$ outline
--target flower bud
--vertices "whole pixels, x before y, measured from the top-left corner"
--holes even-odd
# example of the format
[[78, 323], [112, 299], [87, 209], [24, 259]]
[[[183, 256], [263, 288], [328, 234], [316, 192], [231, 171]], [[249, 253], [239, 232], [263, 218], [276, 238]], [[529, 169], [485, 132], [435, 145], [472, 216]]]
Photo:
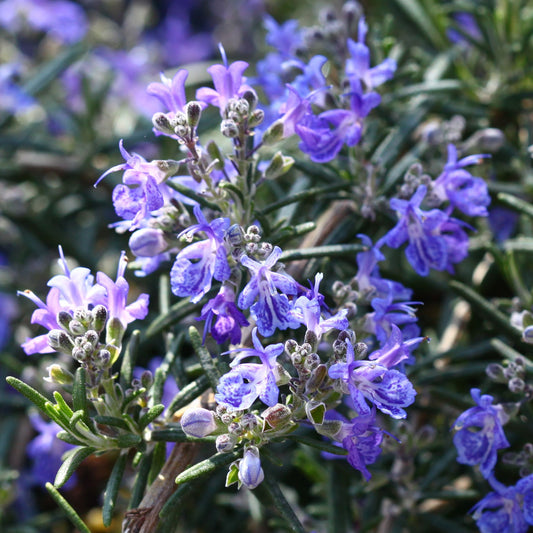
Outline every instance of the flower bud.
[[79, 321], [74, 319], [70, 321], [69, 325], [69, 329], [72, 334], [76, 336], [79, 336], [84, 334], [87, 331], [86, 327]]
[[242, 94], [241, 98], [247, 101], [249, 108], [250, 112], [251, 111], [255, 110], [256, 107], [258, 102], [258, 98], [256, 93], [252, 90], [248, 89]]
[[248, 126], [251, 128], [257, 127], [259, 125], [264, 121], [265, 114], [263, 110], [261, 109], [255, 109], [251, 114], [248, 120]]
[[186, 411], [183, 415], [180, 422], [183, 430], [187, 435], [198, 438], [202, 438], [212, 433], [217, 427], [214, 412], [203, 408], [193, 408]]
[[264, 177], [267, 179], [274, 179], [284, 174], [291, 168], [294, 163], [294, 159], [288, 156], [284, 156], [279, 150], [273, 157], [269, 164], [264, 172]]
[[192, 101], [187, 104], [185, 109], [189, 126], [192, 128], [196, 127], [201, 117], [202, 109], [199, 103], [195, 101]]
[[221, 126], [221, 133], [226, 137], [230, 138], [234, 138], [238, 136], [239, 132], [238, 126], [235, 121], [228, 119], [222, 121]]
[[155, 129], [167, 135], [173, 135], [174, 133], [172, 125], [169, 120], [167, 116], [163, 113], [160, 112], [153, 115], [152, 120]]
[[129, 246], [131, 250], [136, 257], [154, 257], [165, 251], [167, 247], [167, 245], [164, 233], [161, 229], [149, 228], [143, 228], [135, 231], [131, 236], [129, 240]]
[[277, 120], [267, 129], [263, 135], [263, 144], [267, 145], [271, 145], [275, 144], [280, 141], [283, 137], [284, 131], [284, 125], [281, 120]]
[[72, 318], [71, 314], [65, 311], [60, 311], [57, 315], [56, 319], [58, 324], [66, 330], [69, 331], [69, 325]]
[[236, 437], [230, 434], [225, 434], [217, 436], [215, 445], [218, 453], [227, 453], [232, 451], [237, 441]]
[[92, 317], [93, 315], [92, 324], [92, 328], [97, 332], [101, 332], [104, 328], [107, 320], [108, 312], [106, 307], [102, 305], [96, 305], [92, 310]]
[[264, 479], [264, 473], [260, 463], [259, 450], [254, 446], [250, 446], [245, 450], [243, 458], [239, 463], [238, 470], [238, 480], [249, 489], [255, 489]]
[[49, 331], [48, 336], [47, 334], [48, 343], [53, 349], [63, 353], [71, 354], [74, 344], [71, 338], [67, 333], [62, 330], [54, 329]]
[[46, 381], [62, 385], [70, 385], [74, 382], [74, 377], [71, 372], [63, 368], [57, 364], [51, 364], [46, 369], [48, 372], [48, 377], [44, 378]]
[[290, 408], [285, 405], [278, 403], [268, 408], [262, 412], [261, 416], [270, 427], [275, 428], [283, 427], [286, 423], [290, 421], [292, 412], [291, 412]]
[[492, 381], [502, 383], [508, 382], [504, 374], [504, 368], [500, 365], [496, 363], [492, 363], [487, 366], [486, 371], [487, 375]]

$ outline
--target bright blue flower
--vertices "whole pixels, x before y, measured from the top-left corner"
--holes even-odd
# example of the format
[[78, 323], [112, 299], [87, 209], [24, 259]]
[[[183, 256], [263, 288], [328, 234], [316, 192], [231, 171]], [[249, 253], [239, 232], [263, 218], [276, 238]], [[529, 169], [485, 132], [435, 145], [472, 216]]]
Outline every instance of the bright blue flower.
[[386, 59], [380, 64], [370, 69], [370, 51], [364, 43], [367, 31], [367, 26], [364, 17], [360, 17], [358, 27], [358, 43], [349, 38], [347, 44], [350, 57], [346, 62], [345, 72], [346, 71], [347, 78], [361, 80], [370, 91], [393, 77], [396, 69], [396, 62], [390, 58]]
[[361, 415], [369, 413], [371, 409], [366, 401], [368, 401], [383, 412], [395, 418], [406, 418], [406, 413], [403, 408], [413, 404], [416, 392], [407, 377], [399, 371], [390, 369], [373, 361], [363, 360], [355, 360], [353, 345], [348, 339], [346, 342], [347, 348], [346, 362], [335, 363], [329, 369], [329, 376], [333, 379], [338, 379], [344, 382], [342, 388], [349, 393], [357, 412]]
[[448, 160], [443, 171], [433, 183], [432, 195], [433, 195], [443, 202], [448, 200], [451, 206], [458, 209], [467, 215], [472, 216], [487, 216], [488, 212], [487, 207], [491, 201], [486, 183], [482, 178], [473, 176], [463, 168], [473, 164], [477, 164], [485, 157], [490, 157], [486, 154], [468, 156], [458, 161], [457, 158], [457, 148], [452, 144], [448, 144]]
[[322, 112], [318, 117], [309, 114], [304, 117], [300, 124], [296, 126], [296, 130], [302, 141], [299, 146], [302, 151], [310, 156], [311, 160], [318, 162], [326, 162], [334, 159], [344, 144], [351, 147], [359, 143], [362, 135], [364, 118], [369, 114], [371, 110], [379, 104], [381, 100], [380, 96], [374, 92], [363, 94], [360, 82], [354, 78], [350, 79], [351, 91], [345, 96], [349, 99], [350, 109], [333, 109]]
[[[226, 406], [230, 409], [239, 410], [248, 409], [258, 397], [266, 405], [271, 406], [277, 403], [279, 395], [279, 389], [276, 383], [279, 376], [276, 359], [284, 350], [284, 344], [280, 343], [263, 348], [257, 336], [257, 328], [253, 329], [252, 336], [254, 348], [236, 349], [231, 352], [241, 352], [231, 363], [232, 370], [221, 377], [217, 389], [215, 399], [218, 403]], [[250, 357], [258, 357], [262, 363], [241, 363], [242, 359]]]
[[207, 239], [193, 243], [179, 252], [171, 269], [170, 277], [172, 292], [178, 296], [191, 296], [191, 302], [196, 303], [210, 290], [213, 276], [217, 281], [224, 281], [230, 277], [230, 269], [227, 259], [227, 252], [224, 242], [225, 234], [230, 224], [229, 218], [218, 218], [208, 223], [198, 205], [192, 208], [199, 223], [190, 227], [179, 234], [179, 237], [186, 235], [190, 238], [199, 231], [206, 233]]
[[318, 339], [325, 333], [332, 329], [344, 330], [348, 328], [349, 324], [346, 315], [348, 310], [344, 309], [334, 315], [328, 312], [326, 317], [322, 317], [324, 308], [323, 303], [324, 298], [319, 292], [319, 285], [323, 278], [323, 273], [317, 273], [315, 277], [315, 282], [309, 294], [297, 297], [293, 305], [293, 316], [299, 321], [306, 326], [307, 330], [314, 332]]
[[303, 42], [302, 31], [298, 28], [299, 24], [297, 20], [288, 20], [280, 24], [277, 23], [275, 19], [270, 16], [266, 15], [263, 20], [266, 31], [267, 29], [266, 43], [276, 49], [281, 56], [285, 58], [294, 57], [296, 50]]
[[376, 410], [373, 409], [366, 413], [358, 416], [348, 422], [341, 415], [335, 414], [334, 418], [343, 420], [341, 430], [335, 435], [334, 440], [341, 443], [343, 448], [348, 452], [347, 459], [349, 464], [355, 469], [359, 470], [367, 481], [372, 477], [366, 466], [372, 464], [376, 461], [381, 452], [380, 446], [383, 439], [383, 430], [376, 425]]
[[489, 481], [494, 490], [486, 496], [471, 509], [474, 518], [481, 533], [527, 533], [533, 525], [533, 474], [518, 481], [515, 486], [507, 487], [497, 481], [491, 474]]
[[503, 430], [503, 424], [507, 422], [508, 418], [500, 405], [492, 405], [493, 397], [489, 395], [481, 395], [479, 389], [471, 388], [471, 395], [477, 405], [467, 410], [458, 417], [454, 425], [457, 431], [454, 436], [454, 443], [458, 453], [457, 462], [471, 466], [479, 465], [482, 475], [487, 479], [491, 474], [497, 461], [497, 450], [510, 446]]
[[209, 331], [217, 343], [221, 344], [228, 341], [232, 344], [238, 344], [241, 339], [241, 328], [250, 325], [245, 317], [235, 304], [235, 293], [232, 287], [228, 284], [223, 284], [218, 294], [203, 307], [201, 313], [200, 320], [205, 320], [204, 339]]
[[412, 338], [406, 341], [403, 340], [403, 336], [401, 331], [395, 324], [391, 324], [391, 331], [383, 346], [370, 354], [368, 358], [376, 363], [389, 369], [394, 367], [404, 361], [408, 361], [412, 358], [411, 351], [419, 345], [426, 337], [420, 337]]
[[168, 177], [164, 171], [160, 169], [156, 161], [148, 162], [140, 155], [135, 153], [130, 154], [124, 149], [122, 140], [118, 144], [125, 163], [114, 166], [101, 175], [95, 184], [95, 188], [101, 180], [111, 173], [124, 169], [123, 183], [116, 186], [113, 191], [112, 199], [117, 215], [128, 221], [122, 228], [132, 230], [139, 228], [142, 224], [143, 220], [150, 217], [151, 212], [155, 211], [162, 207], [169, 198], [174, 196], [174, 193], [164, 182]]
[[241, 61], [233, 62], [230, 66], [228, 64], [225, 52], [223, 46], [219, 45], [224, 65], [213, 65], [207, 69], [213, 80], [215, 89], [204, 87], [197, 90], [196, 97], [199, 101], [219, 108], [222, 116], [230, 98], [239, 98], [246, 90], [254, 91], [251, 87], [245, 84], [246, 78], [243, 77], [244, 70], [248, 67], [248, 63]]
[[276, 329], [284, 330], [288, 328], [296, 329], [301, 325], [292, 314], [292, 308], [287, 295], [296, 295], [298, 291], [298, 283], [287, 274], [271, 271], [282, 253], [281, 249], [276, 246], [264, 262], [258, 262], [243, 254], [240, 262], [251, 272], [251, 278], [240, 294], [238, 300], [238, 305], [242, 310], [251, 307], [251, 312], [256, 321], [259, 332], [266, 337], [271, 336]]
[[426, 196], [427, 186], [420, 185], [410, 200], [405, 200], [394, 198], [390, 201], [390, 207], [396, 211], [398, 218], [398, 222], [380, 241], [393, 248], [398, 248], [406, 241], [410, 241], [405, 252], [410, 264], [419, 275], [424, 276], [428, 275], [431, 268], [438, 270], [447, 270], [453, 273], [453, 264], [463, 260], [466, 256], [468, 251], [468, 237], [462, 228], [465, 224], [449, 216], [438, 208], [427, 211], [421, 210], [420, 205]]

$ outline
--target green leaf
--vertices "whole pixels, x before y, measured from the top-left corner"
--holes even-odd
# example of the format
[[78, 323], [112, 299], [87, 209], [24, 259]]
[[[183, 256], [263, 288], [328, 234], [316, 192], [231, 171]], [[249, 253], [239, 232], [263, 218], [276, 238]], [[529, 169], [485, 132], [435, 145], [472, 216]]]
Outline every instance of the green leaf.
[[165, 329], [180, 321], [187, 316], [201, 310], [204, 304], [203, 302], [192, 305], [188, 299], [183, 299], [172, 306], [166, 314], [159, 315], [150, 325], [147, 329], [145, 334], [147, 338], [160, 333]]
[[356, 253], [366, 250], [366, 246], [359, 244], [340, 244], [336, 245], [327, 245], [304, 249], [286, 250], [281, 254], [280, 261], [284, 262], [322, 257], [332, 257], [355, 256]]
[[194, 326], [189, 326], [189, 335], [194, 349], [200, 360], [200, 362], [204, 370], [209, 381], [210, 386], [214, 391], [217, 388], [221, 374], [215, 365], [214, 359], [202, 343], [202, 337], [199, 332]]
[[157, 404], [149, 409], [139, 420], [138, 425], [141, 430], [143, 429], [154, 420], [164, 411], [165, 407], [161, 404]]
[[127, 452], [121, 452], [116, 461], [107, 483], [104, 495], [103, 510], [102, 512], [103, 516], [103, 523], [105, 527], [109, 527], [111, 523], [115, 506], [116, 504], [118, 493], [125, 469], [127, 458]]
[[73, 413], [72, 409], [70, 407], [59, 392], [60, 391], [55, 391], [54, 390], [53, 395], [56, 401], [57, 408], [58, 408], [60, 413], [61, 413], [66, 417], [70, 419], [72, 417]]
[[60, 488], [65, 484], [83, 460], [96, 451], [96, 449], [92, 447], [77, 447], [67, 452], [64, 456], [63, 462], [56, 475], [54, 483], [55, 487]]
[[166, 442], [157, 442], [154, 448], [152, 462], [148, 478], [148, 484], [151, 484], [155, 480], [162, 468], [165, 463], [166, 459]]
[[131, 335], [127, 345], [125, 349], [120, 370], [120, 384], [125, 388], [130, 387], [133, 377], [133, 371], [139, 350], [140, 340], [140, 336], [141, 334], [139, 330], [134, 330]]
[[291, 434], [284, 437], [286, 439], [292, 440], [328, 453], [330, 453], [341, 456], [349, 454], [344, 448], [343, 448], [321, 440], [318, 440], [312, 437], [307, 437], [307, 436]]
[[142, 442], [142, 437], [138, 435], [130, 434], [124, 434], [117, 437], [116, 440], [117, 446], [120, 448], [129, 448], [134, 447], [138, 445]]
[[98, 424], [100, 424], [119, 428], [124, 430], [131, 433], [132, 428], [124, 419], [116, 417], [105, 415], [97, 415], [92, 419]]
[[202, 206], [210, 209], [216, 211], [220, 211], [220, 207], [215, 203], [206, 199], [204, 196], [197, 193], [188, 187], [184, 185], [177, 180], [168, 179], [165, 183], [170, 187], [180, 193], [198, 202]]
[[44, 413], [47, 414], [46, 404], [50, 403], [48, 399], [41, 394], [30, 386], [18, 379], [9, 375], [6, 379], [7, 383], [10, 385], [22, 394]]
[[72, 392], [72, 396], [73, 410], [76, 411], [80, 410], [86, 413], [87, 406], [86, 385], [86, 372], [83, 367], [79, 367], [76, 371], [75, 376]]
[[202, 375], [194, 381], [185, 386], [173, 399], [168, 409], [168, 413], [171, 414], [175, 412], [189, 403], [194, 399], [202, 394], [206, 390], [209, 388], [209, 381], [206, 375]]
[[509, 317], [500, 311], [491, 303], [467, 286], [460, 282], [455, 280], [450, 280], [450, 287], [458, 294], [474, 307], [477, 311], [499, 327], [503, 331], [514, 339], [521, 341], [522, 335], [521, 331], [510, 323], [510, 317]]
[[228, 453], [218, 453], [205, 460], [202, 461], [190, 467], [178, 475], [175, 481], [178, 485], [189, 482], [198, 478], [209, 474], [220, 468], [229, 464], [235, 460], [241, 455], [241, 450]]
[[187, 435], [182, 429], [180, 425], [168, 424], [165, 428], [152, 430], [150, 434], [150, 440], [158, 442], [160, 441], [169, 442], [214, 442], [217, 437], [212, 435], [201, 438], [192, 437]]
[[45, 487], [51, 496], [54, 500], [63, 510], [73, 525], [82, 533], [92, 533], [76, 512], [51, 483], [46, 483]]

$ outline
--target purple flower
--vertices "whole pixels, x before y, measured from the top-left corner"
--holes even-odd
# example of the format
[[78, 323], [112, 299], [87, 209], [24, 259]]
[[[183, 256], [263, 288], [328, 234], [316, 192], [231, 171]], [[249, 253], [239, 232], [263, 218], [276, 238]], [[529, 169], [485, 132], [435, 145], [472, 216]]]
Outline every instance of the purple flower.
[[74, 43], [82, 39], [87, 30], [87, 21], [84, 9], [75, 3], [64, 0], [4, 0], [0, 5], [0, 25], [11, 32], [22, 31], [24, 22], [36, 30], [45, 32], [59, 41], [68, 44]]
[[493, 397], [489, 395], [481, 395], [479, 389], [473, 387], [470, 392], [474, 401], [477, 405], [467, 410], [458, 417], [453, 427], [457, 430], [454, 436], [454, 443], [458, 452], [457, 462], [471, 466], [479, 465], [481, 472], [485, 478], [489, 478], [495, 466], [497, 459], [497, 450], [511, 446], [504, 435], [503, 424], [507, 422], [508, 418], [500, 405], [492, 406]]
[[0, 66], [0, 93], [2, 96], [0, 103], [0, 110], [14, 113], [25, 110], [32, 106], [35, 102], [33, 98], [29, 95], [12, 80], [19, 74], [20, 69], [20, 65], [15, 63], [6, 63]]
[[[373, 409], [367, 413], [361, 415], [354, 418], [349, 422], [343, 421], [341, 429], [334, 437], [348, 453], [347, 459], [349, 464], [355, 469], [359, 470], [367, 481], [372, 477], [366, 466], [372, 464], [376, 461], [381, 452], [380, 446], [383, 439], [383, 430], [376, 425], [376, 410]], [[343, 419], [339, 414], [334, 418]]]
[[396, 69], [396, 62], [391, 58], [386, 59], [380, 64], [370, 69], [370, 51], [364, 43], [367, 31], [367, 26], [364, 17], [361, 17], [358, 26], [358, 42], [354, 42], [352, 39], [348, 39], [347, 44], [349, 53], [351, 57], [346, 61], [345, 71], [348, 78], [362, 81], [369, 90], [373, 89], [393, 77]]
[[[217, 343], [221, 344], [228, 340], [232, 344], [238, 344], [241, 339], [241, 328], [250, 325], [245, 317], [235, 304], [235, 293], [232, 287], [228, 284], [223, 284], [218, 294], [205, 305], [202, 309], [201, 315], [199, 319], [205, 320], [204, 343], [207, 332], [210, 332]], [[213, 325], [213, 319], [216, 317], [215, 323]]]
[[439, 233], [440, 226], [449, 220], [448, 216], [443, 212], [437, 209], [433, 209], [429, 211], [423, 211], [420, 206], [426, 194], [427, 189], [426, 185], [420, 185], [410, 200], [404, 200], [393, 198], [390, 202], [391, 208], [395, 210], [399, 218], [397, 225], [388, 232], [382, 239], [389, 247], [398, 248], [408, 239], [409, 243], [406, 249], [406, 255], [409, 262], [416, 272], [422, 276], [428, 275], [430, 268], [437, 270], [444, 270], [448, 265], [448, 247], [446, 242]]
[[147, 162], [141, 155], [134, 153], [130, 154], [124, 149], [122, 139], [118, 145], [122, 155], [126, 162], [113, 167], [102, 174], [95, 184], [95, 188], [101, 180], [111, 173], [124, 169], [123, 183], [116, 186], [113, 191], [113, 202], [117, 215], [128, 221], [128, 229], [133, 230], [138, 228], [143, 220], [153, 211], [157, 210], [165, 205], [165, 197], [169, 196], [168, 187], [162, 185], [167, 176], [165, 171], [161, 170], [156, 162]]
[[323, 112], [317, 117], [308, 113], [295, 129], [302, 141], [299, 147], [303, 152], [308, 154], [313, 161], [323, 163], [334, 159], [344, 144], [351, 147], [359, 143], [363, 129], [363, 119], [369, 114], [371, 110], [379, 104], [381, 100], [380, 96], [374, 92], [363, 94], [360, 82], [354, 78], [350, 79], [351, 91], [346, 95], [349, 99], [350, 109], [332, 109]]
[[286, 58], [293, 57], [296, 50], [303, 42], [302, 34], [297, 20], [288, 20], [280, 24], [277, 23], [275, 19], [270, 16], [266, 15], [263, 20], [266, 31], [267, 29], [266, 43], [275, 48], [282, 57]]
[[390, 369], [402, 362], [411, 359], [411, 351], [419, 345], [426, 337], [417, 337], [404, 341], [401, 330], [395, 324], [391, 324], [391, 331], [385, 343], [380, 349], [376, 350], [369, 355], [369, 359], [380, 365]]
[[249, 489], [254, 489], [264, 480], [264, 474], [260, 460], [259, 451], [257, 447], [253, 446], [248, 446], [244, 452], [243, 459], [238, 462], [238, 478], [240, 482]]
[[149, 295], [144, 293], [139, 295], [137, 299], [132, 303], [128, 305], [127, 300], [129, 289], [129, 285], [124, 276], [125, 270], [127, 265], [127, 261], [124, 250], [120, 256], [117, 271], [116, 281], [112, 281], [104, 272], [97, 272], [96, 276], [97, 284], [105, 289], [105, 297], [99, 302], [107, 308], [108, 312], [108, 320], [117, 319], [125, 330], [128, 324], [137, 319], [141, 320], [145, 318], [148, 312]]
[[[39, 307], [32, 313], [31, 322], [38, 324], [49, 330], [61, 329], [57, 322], [57, 314], [61, 311], [71, 312], [80, 307], [100, 304], [105, 295], [105, 288], [94, 284], [94, 277], [88, 268], [80, 267], [69, 270], [60, 245], [59, 250], [60, 257], [59, 264], [63, 270], [64, 274], [54, 276], [48, 281], [49, 291], [45, 303], [31, 291], [18, 291], [18, 295], [25, 296]], [[45, 333], [23, 343], [22, 347], [26, 354], [43, 353], [50, 353], [54, 351], [48, 344], [48, 337]]]
[[479, 163], [483, 157], [490, 157], [486, 154], [474, 155], [466, 157], [458, 161], [457, 158], [457, 148], [452, 144], [448, 144], [448, 160], [441, 175], [434, 181], [432, 193], [443, 202], [448, 200], [451, 206], [458, 209], [467, 215], [472, 216], [487, 216], [488, 212], [487, 207], [491, 202], [486, 182], [481, 178], [472, 176], [464, 167], [470, 165]]
[[[457, 12], [451, 15], [458, 27], [465, 33], [473, 39], [478, 41], [482, 39], [482, 34], [475, 18], [471, 13], [465, 12]], [[451, 27], [446, 30], [446, 35], [451, 42], [455, 44], [460, 44], [464, 46], [470, 46], [470, 42], [463, 34], [452, 27]]]
[[[263, 348], [257, 336], [257, 328], [253, 329], [252, 336], [254, 348], [231, 350], [241, 352], [231, 363], [232, 370], [221, 377], [215, 395], [216, 402], [234, 410], [241, 410], [248, 409], [257, 398], [270, 407], [278, 403], [279, 391], [277, 384], [278, 374], [276, 359], [284, 350], [284, 344], [280, 343]], [[259, 358], [262, 363], [241, 363], [242, 359], [255, 356]]]
[[224, 65], [213, 65], [207, 69], [213, 80], [215, 89], [204, 87], [197, 90], [196, 96], [197, 100], [219, 108], [222, 116], [230, 99], [240, 97], [246, 90], [254, 90], [244, 83], [245, 79], [243, 75], [244, 70], [248, 67], [248, 63], [241, 61], [237, 61], [228, 66], [226, 55], [223, 46], [219, 45]]
[[329, 376], [333, 379], [338, 379], [344, 382], [344, 387], [349, 393], [357, 411], [361, 415], [369, 413], [371, 409], [367, 403], [367, 400], [383, 412], [395, 418], [406, 418], [405, 408], [413, 403], [416, 392], [407, 377], [399, 371], [390, 369], [373, 361], [361, 360], [355, 360], [353, 345], [347, 339], [347, 361], [333, 364], [329, 369]]
[[527, 533], [533, 525], [533, 474], [518, 481], [515, 486], [507, 487], [497, 481], [492, 474], [488, 479], [494, 491], [489, 493], [471, 509], [474, 518], [481, 533]]
[[251, 312], [256, 321], [259, 332], [264, 336], [271, 336], [276, 329], [284, 330], [288, 328], [297, 329], [300, 325], [299, 321], [293, 316], [292, 308], [287, 295], [296, 295], [298, 291], [298, 284], [288, 274], [271, 271], [282, 253], [281, 249], [276, 246], [264, 262], [258, 262], [245, 255], [241, 258], [241, 262], [250, 272], [252, 277], [239, 296], [237, 305], [242, 309], [246, 309], [251, 306]]
[[293, 316], [299, 321], [306, 326], [307, 330], [313, 331], [318, 339], [332, 328], [343, 330], [348, 328], [349, 324], [346, 318], [347, 310], [345, 309], [332, 316], [329, 312], [326, 318], [322, 317], [323, 302], [324, 298], [319, 292], [319, 285], [323, 278], [323, 273], [317, 273], [315, 277], [315, 282], [308, 294], [297, 298], [293, 305]]
[[180, 233], [179, 237], [186, 235], [191, 238], [196, 233], [201, 231], [206, 234], [207, 239], [193, 243], [179, 252], [170, 272], [172, 292], [178, 296], [190, 296], [193, 303], [198, 302], [210, 289], [213, 276], [217, 281], [224, 281], [229, 278], [230, 270], [227, 259], [227, 253], [224, 243], [224, 237], [230, 223], [228, 218], [217, 218], [208, 224], [198, 204], [193, 209], [199, 223]]
[[184, 108], [187, 103], [185, 92], [185, 82], [188, 76], [188, 71], [184, 69], [179, 69], [171, 80], [161, 73], [161, 83], [152, 83], [148, 85], [147, 92], [158, 99], [164, 106], [170, 117], [174, 116], [180, 112], [184, 112]]

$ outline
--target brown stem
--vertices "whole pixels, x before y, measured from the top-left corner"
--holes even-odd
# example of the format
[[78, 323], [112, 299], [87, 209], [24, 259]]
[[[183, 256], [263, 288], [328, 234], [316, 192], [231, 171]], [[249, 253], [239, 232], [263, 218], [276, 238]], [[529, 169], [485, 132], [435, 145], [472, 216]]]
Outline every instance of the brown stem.
[[154, 533], [159, 523], [159, 514], [163, 506], [171, 495], [176, 490], [177, 486], [174, 481], [177, 475], [184, 471], [192, 461], [197, 447], [197, 443], [177, 443], [174, 447], [169, 457], [157, 477], [147, 490], [139, 506], [126, 512], [122, 525], [122, 533]]

